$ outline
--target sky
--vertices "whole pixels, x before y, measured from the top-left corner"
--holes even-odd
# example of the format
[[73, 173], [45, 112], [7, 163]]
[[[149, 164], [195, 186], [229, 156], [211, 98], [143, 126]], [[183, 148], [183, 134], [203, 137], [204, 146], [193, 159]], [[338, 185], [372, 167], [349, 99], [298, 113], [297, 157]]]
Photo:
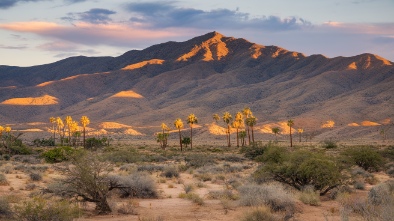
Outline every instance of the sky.
[[182, 41], [214, 31], [219, 32], [228, 37], [244, 38], [257, 44], [278, 46], [288, 50], [300, 52], [308, 56], [314, 54], [322, 54], [328, 57], [347, 56], [354, 56], [364, 53], [370, 53], [378, 55], [394, 62], [394, 0], [195, 0], [158, 0], [154, 1], [140, 0], [0, 0], [0, 65], [21, 66], [32, 66], [50, 63], [73, 56], [119, 56], [132, 49], [141, 50], [152, 45], [170, 41]]

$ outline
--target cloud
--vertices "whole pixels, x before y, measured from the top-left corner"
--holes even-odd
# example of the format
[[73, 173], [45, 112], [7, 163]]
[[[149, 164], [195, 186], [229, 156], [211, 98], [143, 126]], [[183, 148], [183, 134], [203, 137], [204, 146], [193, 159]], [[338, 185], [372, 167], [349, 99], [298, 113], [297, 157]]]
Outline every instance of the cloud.
[[214, 29], [219, 27], [229, 29], [249, 27], [250, 28], [257, 28], [276, 31], [302, 28], [302, 27], [311, 25], [311, 23], [301, 18], [293, 17], [285, 18], [281, 18], [277, 16], [265, 16], [252, 18], [249, 13], [243, 13], [238, 10], [218, 9], [207, 11], [190, 8], [184, 8], [176, 7], [173, 2], [149, 2], [145, 3], [141, 2], [136, 2], [124, 5], [126, 10], [134, 14], [131, 18], [130, 21], [153, 28], [174, 27], [184, 27], [195, 28]]
[[48, 0], [1, 0], [0, 3], [0, 9], [6, 9], [14, 6], [18, 3], [27, 2], [33, 2], [46, 1]]
[[0, 44], [0, 48], [3, 49], [17, 49], [17, 50], [29, 48], [25, 45], [13, 46], [9, 46]]
[[93, 8], [88, 11], [80, 13], [68, 13], [68, 16], [61, 19], [65, 20], [74, 21], [81, 21], [88, 22], [94, 24], [106, 24], [112, 21], [112, 19], [108, 16], [115, 14], [116, 14], [116, 12], [110, 10], [98, 8]]

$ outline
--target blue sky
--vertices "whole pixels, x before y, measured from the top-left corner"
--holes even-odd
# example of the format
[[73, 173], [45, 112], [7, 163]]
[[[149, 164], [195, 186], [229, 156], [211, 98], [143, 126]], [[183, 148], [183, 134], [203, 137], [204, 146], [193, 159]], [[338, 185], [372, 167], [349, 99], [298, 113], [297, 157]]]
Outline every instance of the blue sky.
[[0, 65], [30, 66], [49, 63], [69, 57], [81, 55], [88, 56], [118, 56], [131, 49], [143, 49], [152, 45], [168, 41], [183, 41], [215, 30], [226, 36], [244, 38], [252, 42], [264, 45], [274, 45], [309, 55], [314, 54], [322, 54], [328, 57], [345, 56], [353, 56], [363, 53], [374, 53], [394, 62], [394, 0], [244, 0], [240, 1], [230, 0], [177, 0], [171, 1], [117, 0], [0, 0]]

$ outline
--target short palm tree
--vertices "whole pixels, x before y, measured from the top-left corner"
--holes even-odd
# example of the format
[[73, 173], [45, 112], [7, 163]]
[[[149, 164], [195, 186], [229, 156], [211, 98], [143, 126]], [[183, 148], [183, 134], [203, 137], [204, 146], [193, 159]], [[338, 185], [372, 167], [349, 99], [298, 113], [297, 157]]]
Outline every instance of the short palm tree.
[[230, 113], [229, 112], [225, 112], [222, 118], [223, 120], [227, 125], [227, 139], [228, 147], [232, 146], [231, 145], [230, 138], [230, 123], [232, 119], [232, 117]]
[[279, 127], [278, 127], [271, 128], [272, 132], [273, 134], [274, 132], [276, 142], [277, 140], [277, 133], [278, 135], [280, 131]]
[[183, 151], [182, 147], [182, 143], [181, 130], [183, 127], [184, 126], [182, 120], [179, 118], [177, 118], [174, 123], [175, 128], [177, 128], [179, 132], [179, 138], [181, 151]]
[[297, 131], [299, 135], [299, 142], [301, 142], [302, 133], [305, 131], [301, 128], [298, 128]]
[[57, 130], [58, 132], [60, 137], [61, 143], [61, 145], [63, 145], [64, 137], [65, 136], [64, 133], [65, 133], [64, 130], [64, 124], [61, 118], [59, 117], [56, 118]]
[[236, 128], [237, 138], [237, 147], [239, 147], [239, 131], [238, 133], [239, 129], [243, 126], [243, 116], [241, 112], [237, 112], [236, 117], [235, 115], [235, 120], [232, 124], [232, 127], [235, 128]]
[[218, 114], [214, 114], [213, 117], [213, 118], [216, 122], [216, 123], [220, 120], [220, 116]]
[[187, 119], [187, 122], [190, 126], [190, 146], [192, 150], [193, 145], [192, 138], [193, 138], [192, 129], [193, 124], [198, 123], [198, 119], [197, 118], [194, 114], [190, 114]]
[[[252, 115], [252, 112], [250, 108], [249, 107], [245, 107], [242, 112], [245, 118], [245, 119], [250, 118], [248, 117]], [[247, 132], [249, 144], [250, 145], [251, 140], [249, 128], [248, 124], [246, 124], [247, 128]]]
[[83, 128], [83, 145], [85, 149], [86, 147], [86, 126], [90, 124], [90, 119], [86, 116], [82, 116], [80, 120], [80, 122]]
[[162, 147], [164, 150], [167, 146], [168, 133], [165, 133], [165, 131], [169, 131], [170, 130], [168, 126], [164, 123], [161, 124], [162, 132], [162, 137], [161, 135], [162, 141]]
[[289, 126], [290, 132], [290, 147], [292, 147], [292, 142], [293, 144], [292, 139], [292, 128], [294, 124], [294, 121], [291, 119], [290, 118], [287, 122], [287, 126]]
[[241, 142], [242, 148], [245, 144], [246, 131], [240, 131], [239, 134], [240, 140], [241, 138]]

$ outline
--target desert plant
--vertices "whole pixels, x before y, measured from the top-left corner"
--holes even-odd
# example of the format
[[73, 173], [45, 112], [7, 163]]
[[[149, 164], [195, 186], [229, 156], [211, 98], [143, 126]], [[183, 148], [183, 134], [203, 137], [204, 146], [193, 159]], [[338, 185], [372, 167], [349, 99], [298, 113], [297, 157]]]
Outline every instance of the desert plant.
[[230, 137], [230, 122], [232, 121], [232, 117], [230, 113], [229, 112], [225, 112], [223, 115], [222, 120], [223, 118], [223, 120], [227, 125], [227, 132], [226, 130], [227, 138], [227, 144], [229, 148], [231, 146]]
[[334, 140], [330, 139], [326, 140], [324, 140], [322, 144], [322, 147], [326, 149], [331, 149], [336, 148], [338, 147], [336, 142]]
[[251, 211], [246, 213], [242, 218], [241, 221], [275, 221], [279, 220], [270, 210], [269, 208], [262, 206], [255, 208]]
[[80, 216], [80, 210], [77, 205], [69, 202], [65, 200], [58, 201], [54, 200], [47, 200], [40, 197], [35, 198], [24, 201], [17, 205], [15, 205], [15, 215], [19, 220], [32, 221], [51, 221], [55, 220], [60, 221], [71, 221]]
[[163, 171], [162, 176], [165, 176], [166, 178], [179, 177], [179, 173], [176, 167], [172, 166], [169, 166], [165, 167]]
[[11, 218], [12, 214], [13, 214], [10, 202], [9, 201], [9, 200], [2, 196], [0, 196], [0, 219], [3, 218]]
[[291, 194], [287, 191], [286, 191], [282, 185], [275, 183], [267, 183], [269, 184], [257, 185], [252, 184], [241, 186], [238, 189], [240, 196], [240, 205], [245, 206], [261, 206], [265, 205], [269, 207], [274, 211], [286, 211], [290, 213], [294, 213], [296, 204]]
[[289, 133], [290, 137], [290, 147], [294, 146], [293, 145], [293, 144], [292, 140], [293, 142], [292, 137], [292, 128], [294, 124], [294, 121], [291, 119], [290, 118], [287, 122], [287, 126], [289, 126], [290, 135]]
[[370, 146], [356, 146], [358, 147], [354, 147], [350, 148], [343, 152], [343, 156], [344, 155], [352, 162], [367, 171], [379, 171], [382, 167], [384, 164], [384, 159], [374, 147]]
[[186, 149], [188, 146], [191, 142], [191, 138], [189, 137], [183, 137], [182, 140], [182, 144], [186, 145], [185, 146]]
[[194, 124], [198, 123], [198, 119], [197, 118], [194, 114], [190, 114], [187, 119], [187, 123], [189, 124], [190, 128], [190, 140], [191, 150], [193, 147], [193, 143], [192, 141], [193, 135], [192, 131], [193, 125]]
[[4, 174], [0, 174], [0, 185], [4, 186], [9, 184], [7, 179], [5, 175]]
[[300, 190], [307, 185], [312, 185], [322, 196], [332, 189], [338, 186], [342, 183], [342, 175], [337, 163], [327, 156], [322, 154], [309, 152], [309, 151], [298, 150], [284, 155], [282, 151], [268, 151], [263, 155], [263, 159], [267, 159], [264, 166], [258, 169], [257, 173], [260, 174], [269, 175], [272, 179], [292, 186], [299, 190]]
[[183, 150], [182, 145], [182, 141], [181, 130], [183, 127], [183, 123], [181, 119], [177, 118], [174, 123], [175, 128], [178, 129], [179, 136], [180, 148], [182, 152]]
[[158, 195], [154, 180], [147, 174], [145, 173], [133, 173], [127, 176], [115, 176], [111, 177], [111, 181], [112, 180], [118, 184], [121, 188], [119, 188], [120, 197], [124, 198], [128, 197], [147, 198], [157, 198]]
[[209, 191], [208, 196], [208, 198], [212, 199], [229, 200], [238, 200], [239, 198], [239, 197], [234, 191], [227, 189], [225, 190], [217, 190]]
[[42, 175], [38, 173], [30, 173], [29, 176], [30, 176], [30, 180], [35, 181], [41, 181], [42, 179]]
[[45, 160], [48, 163], [56, 163], [66, 161], [70, 159], [68, 158], [78, 150], [76, 150], [70, 147], [58, 147], [46, 151], [41, 154], [41, 155]]
[[192, 201], [192, 202], [197, 204], [198, 205], [203, 205], [204, 203], [204, 201], [199, 195], [195, 193], [190, 192], [188, 193], [183, 193], [179, 194], [179, 198], [187, 199]]
[[320, 204], [320, 198], [319, 194], [315, 191], [313, 186], [305, 186], [301, 192], [300, 197], [301, 203], [302, 201], [305, 205], [306, 204], [313, 206], [319, 206]]
[[[152, 173], [156, 171], [162, 171], [164, 170], [164, 166], [162, 165], [146, 164], [142, 164], [144, 165], [138, 165], [137, 170], [137, 171], [142, 172], [146, 171], [147, 172]], [[126, 164], [129, 165], [125, 167], [122, 166], [120, 169], [122, 170], [125, 170], [128, 166], [131, 166], [130, 164]], [[122, 168], [122, 167], [125, 168], [123, 169]]]
[[214, 157], [214, 156], [206, 154], [191, 154], [186, 156], [185, 157], [186, 165], [190, 167], [198, 168], [203, 166], [215, 164], [216, 163]]

